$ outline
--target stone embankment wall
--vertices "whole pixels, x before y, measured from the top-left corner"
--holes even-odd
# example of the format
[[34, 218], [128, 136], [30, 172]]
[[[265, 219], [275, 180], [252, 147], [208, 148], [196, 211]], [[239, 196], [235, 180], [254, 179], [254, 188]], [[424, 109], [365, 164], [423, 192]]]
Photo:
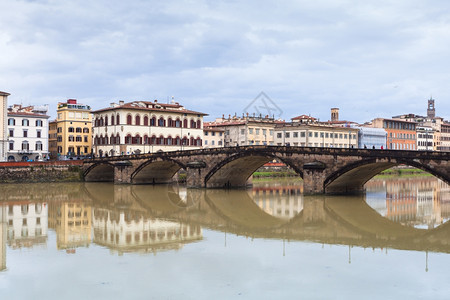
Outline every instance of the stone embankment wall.
[[0, 183], [22, 183], [45, 182], [79, 182], [83, 180], [82, 176], [83, 172], [82, 171], [83, 161], [53, 161], [49, 162], [8, 162], [0, 163]]

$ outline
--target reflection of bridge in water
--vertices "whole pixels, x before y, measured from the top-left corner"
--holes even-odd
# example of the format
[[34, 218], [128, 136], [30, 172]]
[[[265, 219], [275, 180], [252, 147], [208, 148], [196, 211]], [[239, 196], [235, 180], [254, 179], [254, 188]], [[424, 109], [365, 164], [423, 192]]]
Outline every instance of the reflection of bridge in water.
[[[202, 239], [204, 228], [256, 238], [284, 239], [294, 241], [310, 241], [320, 243], [423, 251], [450, 252], [450, 223], [445, 223], [433, 229], [423, 229], [402, 225], [382, 216], [365, 202], [364, 196], [304, 196], [296, 185], [288, 185], [274, 188], [270, 187], [258, 186], [251, 190], [195, 190], [173, 185], [155, 186], [101, 184], [96, 183], [55, 185], [44, 188], [40, 185], [27, 185], [3, 187], [1, 195], [2, 213], [0, 217], [2, 232], [8, 232], [11, 228], [7, 214], [11, 205], [33, 205], [44, 202], [48, 204], [48, 228], [56, 230], [59, 248], [73, 249], [93, 242], [118, 252], [155, 252], [180, 248], [185, 244]], [[93, 236], [76, 237], [77, 233], [92, 232]], [[65, 237], [62, 232], [71, 232], [71, 236]], [[41, 222], [40, 226], [47, 226]]]
[[[225, 191], [215, 190], [195, 190], [187, 189], [180, 192], [176, 186], [124, 186], [102, 185], [112, 196], [107, 201], [110, 208], [119, 205], [123, 207], [123, 203], [127, 203], [127, 207], [143, 213], [152, 217], [176, 222], [196, 225], [224, 232], [232, 233], [251, 237], [296, 240], [306, 240], [320, 243], [350, 245], [365, 247], [375, 247], [425, 251], [450, 252], [450, 223], [446, 223], [433, 229], [427, 230], [406, 226], [392, 221], [380, 215], [365, 202], [363, 196], [344, 197], [332, 196], [297, 197], [297, 202], [293, 202], [293, 208], [297, 210], [297, 214], [291, 218], [281, 217], [268, 213], [258, 205], [252, 197], [252, 191], [232, 190]], [[87, 194], [94, 195], [93, 190], [98, 191], [97, 184], [85, 184]], [[99, 203], [100, 199], [93, 197], [93, 203]], [[180, 198], [179, 193], [185, 196]]]

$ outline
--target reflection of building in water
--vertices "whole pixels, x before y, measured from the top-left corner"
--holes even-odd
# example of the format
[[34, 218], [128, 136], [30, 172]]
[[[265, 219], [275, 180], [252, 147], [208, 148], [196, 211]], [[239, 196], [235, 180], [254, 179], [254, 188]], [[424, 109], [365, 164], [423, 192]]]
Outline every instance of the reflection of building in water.
[[127, 252], [148, 252], [160, 250], [179, 249], [186, 243], [202, 239], [202, 231], [200, 226], [184, 224], [152, 218], [144, 218], [141, 213], [123, 212], [116, 212], [109, 210], [99, 208], [95, 208], [93, 214], [94, 242], [112, 249], [116, 250], [120, 253]]
[[288, 219], [292, 218], [303, 210], [303, 203], [302, 188], [297, 185], [270, 185], [266, 186], [255, 186], [252, 190], [252, 197], [255, 203], [263, 210], [267, 213], [275, 217]]
[[38, 244], [45, 244], [47, 240], [48, 220], [48, 210], [47, 203], [13, 202], [4, 203], [4, 211], [7, 224], [7, 235], [8, 245], [13, 248], [27, 247], [31, 247]]
[[49, 210], [49, 227], [55, 229], [57, 236], [57, 249], [69, 249], [79, 247], [88, 246], [91, 241], [91, 235], [92, 213], [91, 206], [78, 202], [61, 202], [57, 203], [53, 203]]
[[6, 242], [7, 238], [6, 231], [7, 233], [6, 212], [6, 207], [4, 206], [0, 206], [0, 271], [5, 270], [6, 268]]
[[[448, 185], [434, 177], [415, 177], [411, 178], [398, 178], [383, 180], [374, 180], [366, 184], [367, 198], [367, 203], [381, 214], [394, 221], [403, 223], [410, 226], [432, 228], [444, 223], [449, 217], [450, 213], [450, 189]], [[386, 194], [386, 204], [384, 209], [376, 199], [381, 198], [376, 196], [380, 187], [380, 181], [385, 186]]]

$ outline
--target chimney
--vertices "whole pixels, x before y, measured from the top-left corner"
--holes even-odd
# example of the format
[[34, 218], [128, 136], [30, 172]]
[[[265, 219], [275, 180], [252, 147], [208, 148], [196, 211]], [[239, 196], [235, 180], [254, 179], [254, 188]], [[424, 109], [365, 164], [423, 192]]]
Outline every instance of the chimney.
[[122, 100], [120, 100], [119, 103], [120, 106], [124, 105], [124, 101]]
[[331, 122], [339, 121], [339, 108], [331, 108]]

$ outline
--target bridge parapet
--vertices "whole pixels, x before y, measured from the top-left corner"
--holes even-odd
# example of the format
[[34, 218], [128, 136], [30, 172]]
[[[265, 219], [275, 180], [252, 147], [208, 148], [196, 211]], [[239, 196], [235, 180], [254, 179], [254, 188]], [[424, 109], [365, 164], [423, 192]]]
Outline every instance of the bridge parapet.
[[299, 147], [271, 146], [246, 146], [244, 147], [233, 147], [204, 149], [111, 157], [106, 157], [85, 161], [84, 172], [86, 181], [109, 181], [117, 183], [166, 183], [171, 181], [172, 177], [178, 170], [183, 169], [187, 171], [187, 183], [189, 187], [203, 188], [210, 187], [216, 188], [245, 186], [252, 173], [265, 163], [275, 159], [283, 162], [297, 172], [304, 180], [304, 189], [306, 193], [336, 193], [361, 191], [365, 182], [382, 171], [396, 165], [404, 164], [413, 166], [426, 171], [445, 181], [450, 184], [450, 152], [410, 151], [388, 150]]

